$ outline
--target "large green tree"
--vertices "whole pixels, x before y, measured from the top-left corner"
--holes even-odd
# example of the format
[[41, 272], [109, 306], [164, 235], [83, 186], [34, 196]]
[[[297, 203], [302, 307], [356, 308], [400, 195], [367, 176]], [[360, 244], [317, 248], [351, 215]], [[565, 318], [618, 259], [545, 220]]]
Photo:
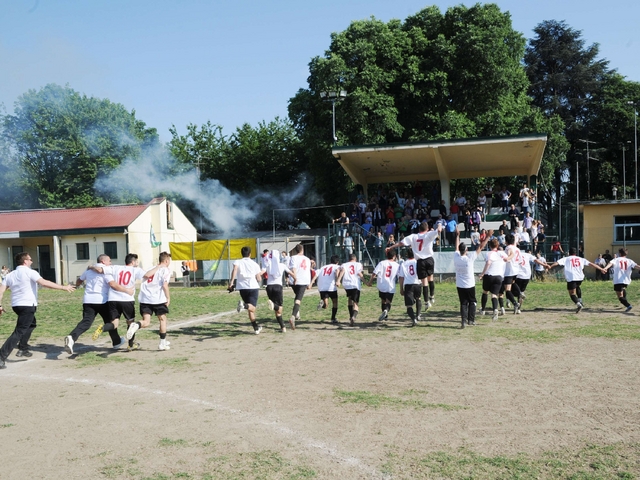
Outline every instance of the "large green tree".
[[2, 132], [11, 156], [19, 166], [19, 184], [35, 206], [46, 207], [78, 207], [99, 205], [106, 202], [94, 192], [94, 182], [99, 175], [108, 173], [122, 163], [125, 158], [135, 158], [140, 155], [144, 148], [158, 141], [156, 129], [146, 127], [145, 123], [137, 119], [134, 111], [129, 112], [121, 105], [108, 100], [84, 96], [69, 87], [50, 84], [37, 91], [31, 89], [16, 101], [14, 113], [2, 117]]
[[552, 170], [565, 149], [564, 141], [558, 134], [558, 123], [544, 117], [533, 107], [527, 94], [528, 80], [521, 64], [526, 42], [523, 36], [512, 28], [510, 16], [492, 4], [450, 7], [443, 15], [436, 6], [424, 9], [402, 22], [396, 19], [386, 23], [373, 18], [354, 22], [344, 31], [332, 34], [329, 48], [324, 55], [311, 59], [308, 88], [302, 89], [290, 100], [289, 114], [304, 145], [310, 167], [325, 198], [344, 199], [349, 182], [331, 155], [331, 108], [320, 99], [320, 91], [345, 89], [349, 95], [336, 109], [338, 144], [365, 144], [515, 134], [542, 131], [550, 134], [551, 139], [545, 160], [547, 170]]

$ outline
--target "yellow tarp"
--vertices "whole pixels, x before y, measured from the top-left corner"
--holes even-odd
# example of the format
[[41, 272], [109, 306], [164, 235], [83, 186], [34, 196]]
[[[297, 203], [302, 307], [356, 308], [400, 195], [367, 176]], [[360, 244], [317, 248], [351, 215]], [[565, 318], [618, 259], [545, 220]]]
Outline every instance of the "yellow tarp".
[[252, 257], [256, 256], [257, 243], [255, 238], [248, 238], [246, 239], [216, 240], [197, 242], [169, 242], [171, 256], [173, 261], [194, 260], [225, 260], [229, 259], [234, 260], [242, 258], [241, 251], [241, 247], [248, 246], [252, 248]]

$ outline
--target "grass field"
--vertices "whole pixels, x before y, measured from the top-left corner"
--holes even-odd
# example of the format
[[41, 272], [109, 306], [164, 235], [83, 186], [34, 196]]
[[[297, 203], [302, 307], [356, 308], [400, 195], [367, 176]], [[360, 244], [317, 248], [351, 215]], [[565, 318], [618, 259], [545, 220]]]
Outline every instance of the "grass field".
[[[427, 382], [428, 367], [421, 365], [415, 371], [395, 367], [393, 353], [419, 361], [429, 355], [433, 362], [448, 345], [500, 355], [513, 345], [547, 369], [546, 357], [552, 358], [573, 342], [619, 345], [621, 341], [640, 353], [640, 323], [637, 316], [624, 314], [610, 282], [585, 282], [582, 287], [585, 311], [576, 315], [563, 282], [530, 283], [522, 315], [507, 314], [494, 323], [487, 317], [478, 317], [479, 327], [460, 330], [457, 291], [451, 282], [436, 285], [436, 307], [424, 315], [424, 322], [412, 329], [400, 296], [396, 294], [388, 323], [376, 322], [381, 309], [375, 288], [363, 288], [357, 327], [337, 330], [331, 326], [328, 311], [317, 311], [318, 292], [311, 290], [303, 302], [298, 330], [305, 335], [278, 333], [273, 313], [267, 309], [265, 291], [261, 291], [257, 319], [267, 328], [254, 340], [245, 312], [234, 313], [239, 296], [219, 287], [172, 288], [169, 326], [194, 320], [192, 324], [170, 331], [170, 336], [182, 343], [182, 349], [160, 356], [149, 350], [115, 356], [101, 348], [90, 348], [71, 361], [39, 364], [49, 372], [55, 367], [64, 371], [57, 382], [76, 374], [83, 378], [104, 377], [119, 386], [122, 369], [135, 372], [134, 379], [169, 377], [206, 399], [220, 395], [233, 405], [239, 390], [246, 389], [261, 399], [255, 407], [278, 394], [280, 380], [289, 399], [300, 395], [302, 405], [311, 400], [318, 417], [308, 428], [316, 435], [324, 435], [348, 449], [349, 441], [332, 430], [332, 421], [363, 430], [362, 442], [373, 444], [383, 454], [367, 461], [376, 467], [374, 478], [405, 479], [629, 479], [640, 478], [640, 443], [636, 443], [637, 412], [633, 413], [621, 441], [605, 441], [587, 437], [572, 448], [554, 446], [533, 452], [481, 452], [470, 447], [433, 448], [427, 451], [390, 433], [400, 424], [408, 430], [414, 415], [431, 418], [434, 424], [460, 418], [463, 426], [474, 416], [493, 415], [492, 409], [459, 393], [465, 378]], [[349, 478], [297, 449], [261, 447], [248, 451], [209, 430], [195, 432], [199, 424], [180, 431], [179, 426], [192, 420], [187, 405], [178, 403], [158, 406], [169, 427], [145, 438], [146, 446], [134, 456], [116, 448], [93, 449], [87, 466], [74, 465], [88, 477], [143, 480], [192, 479], [278, 479]], [[31, 342], [63, 346], [63, 339], [80, 320], [82, 289], [71, 294], [43, 289], [39, 296], [38, 325]], [[82, 406], [85, 397], [102, 394], [101, 388], [75, 389], [66, 386], [51, 395]], [[27, 421], [7, 405], [8, 414], [0, 416], [0, 432], [19, 436]], [[0, 342], [14, 329], [15, 315], [10, 311], [0, 317]], [[175, 466], [169, 471], [148, 461], [151, 455], [174, 460]], [[607, 423], [609, 414], [594, 406], [585, 416]], [[142, 409], [146, 404], [154, 405], [151, 391], [127, 408]], [[532, 386], [543, 391], [546, 371], [525, 373], [536, 378]], [[138, 332], [141, 341], [157, 339], [155, 319], [151, 329]], [[340, 295], [339, 320], [348, 321], [345, 297]], [[282, 418], [297, 426], [302, 406]], [[612, 355], [618, 369], [627, 368], [628, 357]], [[216, 408], [198, 400], [204, 410], [196, 413], [203, 419]], [[633, 306], [640, 296], [632, 283], [627, 297]], [[291, 309], [291, 291], [285, 294], [285, 321]], [[364, 426], [367, 418], [379, 418], [368, 432]], [[357, 375], [367, 368], [368, 378], [361, 382]], [[79, 342], [91, 346], [89, 332]], [[102, 406], [107, 402], [98, 396], [91, 400]], [[562, 365], [553, 375], [569, 374]], [[505, 355], [504, 364], [521, 360]], [[46, 448], [57, 449], [57, 436]], [[566, 397], [579, 398], [579, 388]], [[502, 418], [497, 423], [488, 429], [501, 429]], [[251, 438], [256, 426], [242, 434]], [[597, 385], [585, 385], [585, 389], [598, 391]], [[224, 312], [229, 315], [198, 321]], [[515, 389], [523, 376], [514, 376]], [[16, 395], [8, 395], [2, 401], [13, 401]], [[283, 376], [269, 380], [276, 370]], [[10, 305], [8, 291], [2, 304]], [[352, 478], [370, 478], [361, 472]], [[637, 390], [630, 403], [637, 405]], [[340, 356], [330, 364], [327, 356]], [[91, 438], [77, 440], [92, 445]], [[611, 414], [620, 423], [622, 414]], [[210, 420], [197, 420], [203, 427]], [[480, 375], [476, 380], [479, 387], [483, 385]], [[633, 376], [634, 362], [627, 374]], [[346, 365], [356, 370], [351, 376]], [[359, 454], [366, 459], [366, 447]], [[23, 378], [14, 374], [16, 383]]]

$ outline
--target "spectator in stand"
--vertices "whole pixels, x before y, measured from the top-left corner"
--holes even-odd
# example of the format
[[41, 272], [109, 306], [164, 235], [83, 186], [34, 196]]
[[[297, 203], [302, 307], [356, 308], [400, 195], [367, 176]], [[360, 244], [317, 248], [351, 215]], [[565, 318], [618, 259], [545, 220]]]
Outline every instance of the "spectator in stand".
[[395, 203], [390, 203], [387, 207], [386, 211], [385, 212], [385, 217], [387, 220], [390, 219], [393, 221], [395, 221], [395, 216], [394, 207]]
[[474, 226], [479, 228], [481, 224], [482, 220], [482, 215], [480, 207], [477, 207], [477, 208], [471, 211], [469, 217], [469, 230], [467, 231], [471, 232], [472, 231]]
[[508, 233], [509, 233], [509, 226], [507, 225], [507, 221], [503, 219], [501, 224], [498, 229], [499, 232], [505, 235]]
[[486, 195], [484, 191], [481, 191], [478, 197], [477, 198], [477, 205], [478, 207], [481, 211], [483, 216], [487, 215], [486, 209], [487, 199]]
[[374, 250], [375, 254], [376, 262], [382, 261], [384, 257], [384, 251], [385, 243], [383, 233], [380, 231], [378, 231], [375, 237], [374, 246]]
[[404, 215], [400, 220], [397, 226], [399, 236], [403, 237], [407, 235], [409, 231], [409, 220], [410, 220], [408, 216]]
[[512, 193], [507, 190], [506, 186], [503, 185], [502, 189], [499, 194], [501, 201], [502, 214], [503, 213], [507, 213], [508, 211], [509, 201], [511, 197]]
[[[564, 252], [562, 248], [561, 243], [557, 238], [552, 244], [551, 247], [552, 258], [552, 262], [557, 262], [564, 254]], [[599, 265], [603, 267], [607, 264], [605, 262], [605, 265]], [[600, 271], [596, 270], [596, 274]]]
[[376, 231], [379, 231], [383, 227], [385, 222], [384, 219], [384, 213], [381, 209], [378, 203], [372, 211], [372, 223]]
[[518, 225], [518, 222], [519, 212], [515, 205], [516, 204], [511, 204], [511, 207], [509, 211], [508, 210], [508, 214], [510, 221], [510, 230], [515, 231]]
[[[598, 266], [602, 268], [606, 267], [607, 265], [606, 261], [604, 259], [600, 253], [593, 263]], [[602, 272], [596, 269], [596, 280], [603, 280], [603, 278], [605, 274]], [[552, 249], [553, 251], [553, 247], [552, 245]]]
[[524, 183], [521, 189], [519, 194], [522, 211], [524, 217], [529, 211], [530, 204], [531, 190], [527, 187], [527, 183]]
[[[607, 266], [610, 263], [613, 258], [610, 253], [608, 248], [602, 256], [605, 261]], [[603, 280], [607, 281], [610, 280], [610, 271], [608, 270], [607, 269], [603, 275]]]
[[455, 202], [451, 205], [450, 210], [450, 214], [451, 218], [457, 222], [459, 221], [459, 214], [460, 208]]
[[447, 223], [446, 219], [443, 218], [440, 214], [434, 225], [434, 229], [439, 229], [437, 228], [442, 227], [439, 232], [438, 239], [439, 245], [443, 246], [444, 244], [444, 231]]
[[365, 214], [367, 207], [367, 205], [363, 197], [359, 202], [358, 204], [359, 218], [359, 222], [360, 224], [364, 223], [365, 218]]
[[484, 191], [484, 194], [486, 198], [486, 215], [490, 214], [491, 212], [492, 205], [494, 192], [493, 191], [493, 187], [491, 184], [487, 184]]
[[339, 235], [339, 244], [342, 245], [345, 234], [347, 232], [349, 223], [349, 219], [346, 214], [346, 212], [342, 212], [340, 217], [331, 221], [334, 225], [337, 221], [338, 222], [340, 226]]
[[[474, 225], [470, 236], [472, 247], [472, 249], [476, 249], [481, 242], [480, 238], [480, 234], [478, 231], [478, 227]], [[486, 234], [485, 237], [486, 239]]]
[[445, 228], [445, 234], [448, 246], [456, 246], [456, 239], [458, 235], [458, 230], [457, 223], [450, 215], [447, 219], [447, 222]]
[[395, 238], [393, 234], [392, 234], [388, 236], [388, 239], [386, 244], [386, 248], [388, 248], [392, 246], [396, 243]]
[[396, 226], [395, 221], [394, 223], [393, 219], [388, 219], [387, 224], [385, 228], [385, 236], [388, 238], [394, 235], [395, 234]]
[[483, 242], [488, 235], [487, 231], [485, 229], [481, 229], [480, 232], [479, 238], [480, 242]]
[[460, 209], [464, 208], [467, 202], [466, 198], [461, 194], [459, 192], [454, 201], [454, 202], [459, 208]]
[[413, 218], [410, 220], [409, 225], [410, 230], [411, 234], [416, 233], [418, 233], [419, 227], [419, 226], [421, 222], [418, 218], [416, 213], [414, 213]]
[[544, 250], [544, 243], [546, 239], [546, 236], [544, 232], [544, 228], [540, 227], [539, 231], [535, 240], [534, 240], [536, 252], [543, 252]]
[[370, 233], [373, 226], [371, 223], [371, 218], [366, 218], [364, 223], [361, 225], [362, 235], [366, 238]]
[[533, 217], [531, 216], [531, 212], [527, 212], [524, 216], [523, 221], [523, 229], [529, 233], [530, 235], [531, 233], [531, 228], [533, 221]]
[[441, 214], [444, 218], [447, 214], [447, 210], [446, 205], [444, 199], [441, 199], [438, 208], [439, 212], [440, 210], [440, 216]]
[[353, 239], [348, 232], [345, 233], [344, 241], [345, 261], [347, 261], [349, 257], [353, 252], [354, 243]]
[[528, 252], [531, 250], [531, 239], [529, 233], [521, 227], [518, 228], [519, 231], [518, 233], [520, 239], [519, 248]]
[[544, 281], [545, 274], [546, 270], [546, 260], [544, 256], [543, 257], [541, 252], [537, 252], [536, 255], [537, 262], [535, 262], [535, 275], [536, 279], [540, 281]]

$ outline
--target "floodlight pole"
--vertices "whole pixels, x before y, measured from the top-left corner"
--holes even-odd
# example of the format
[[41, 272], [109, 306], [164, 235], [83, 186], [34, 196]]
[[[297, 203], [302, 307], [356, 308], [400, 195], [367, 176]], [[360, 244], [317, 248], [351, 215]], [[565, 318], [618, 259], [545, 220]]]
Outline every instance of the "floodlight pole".
[[332, 132], [333, 144], [336, 145], [337, 143], [336, 128], [335, 116], [336, 118], [336, 102], [340, 102], [345, 100], [347, 96], [347, 92], [345, 90], [341, 90], [337, 91], [320, 91], [320, 97], [323, 101], [332, 102]]
[[578, 139], [578, 141], [586, 143], [587, 157], [587, 182], [588, 186], [587, 191], [587, 200], [590, 200], [590, 180], [589, 151], [589, 146], [590, 142], [592, 144], [596, 143], [595, 141], [591, 141], [583, 139]]
[[637, 102], [633, 101], [628, 101], [627, 104], [634, 106], [634, 135], [635, 143], [634, 148], [635, 148], [634, 152], [635, 168], [635, 199], [638, 200], [638, 150], [637, 127], [637, 118], [638, 114], [637, 109]]

